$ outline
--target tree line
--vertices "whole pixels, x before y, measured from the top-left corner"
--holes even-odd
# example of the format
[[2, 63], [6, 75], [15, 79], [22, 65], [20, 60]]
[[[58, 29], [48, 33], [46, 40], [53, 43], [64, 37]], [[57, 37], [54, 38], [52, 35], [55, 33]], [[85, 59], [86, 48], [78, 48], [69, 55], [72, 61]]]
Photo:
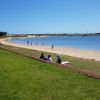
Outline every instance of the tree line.
[[0, 36], [4, 36], [7, 35], [7, 32], [0, 32]]

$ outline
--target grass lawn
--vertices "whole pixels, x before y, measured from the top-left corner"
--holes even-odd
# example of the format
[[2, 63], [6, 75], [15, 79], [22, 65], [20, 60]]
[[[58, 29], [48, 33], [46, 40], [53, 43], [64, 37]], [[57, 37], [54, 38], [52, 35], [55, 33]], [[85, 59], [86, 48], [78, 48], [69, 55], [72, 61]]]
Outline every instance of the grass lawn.
[[[62, 60], [64, 61], [68, 60], [71, 64], [71, 66], [76, 67], [80, 67], [81, 69], [85, 69], [91, 71], [92, 72], [96, 72], [94, 73], [100, 74], [100, 61], [96, 61], [87, 59], [81, 59], [76, 57], [72, 57], [64, 55], [61, 55]], [[5, 49], [16, 52], [29, 56], [33, 56], [39, 58], [39, 57], [41, 53], [41, 51], [39, 51], [28, 49], [19, 48], [11, 46], [4, 46], [4, 50]], [[57, 54], [46, 52], [42, 52], [47, 56], [48, 54], [52, 54], [51, 55], [54, 61], [56, 61], [56, 58]]]
[[19, 55], [16, 55], [18, 54], [3, 50], [0, 50], [0, 100], [100, 100], [100, 80], [94, 79], [80, 74], [76, 72], [74, 72], [68, 69], [64, 68], [57, 67], [57, 66], [45, 63], [30, 59], [30, 58]]

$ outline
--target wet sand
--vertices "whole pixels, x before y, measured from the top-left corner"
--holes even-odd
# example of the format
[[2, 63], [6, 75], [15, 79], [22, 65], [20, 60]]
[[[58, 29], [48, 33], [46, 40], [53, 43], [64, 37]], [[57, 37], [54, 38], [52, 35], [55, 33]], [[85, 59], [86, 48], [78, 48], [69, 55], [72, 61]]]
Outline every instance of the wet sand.
[[54, 46], [53, 50], [52, 47], [52, 46], [38, 45], [34, 45], [20, 44], [6, 41], [6, 37], [5, 39], [0, 39], [0, 42], [6, 45], [14, 46], [19, 47], [32, 49], [42, 51], [50, 52], [55, 53], [61, 55], [65, 55], [72, 56], [80, 58], [89, 59], [100, 61], [100, 51], [85, 50], [73, 48], [68, 48], [58, 47]]

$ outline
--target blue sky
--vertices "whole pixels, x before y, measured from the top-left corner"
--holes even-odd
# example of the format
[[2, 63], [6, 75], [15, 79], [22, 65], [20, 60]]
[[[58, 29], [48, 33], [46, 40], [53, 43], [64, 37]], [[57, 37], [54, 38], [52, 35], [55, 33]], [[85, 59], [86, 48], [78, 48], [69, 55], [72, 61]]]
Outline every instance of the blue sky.
[[0, 31], [5, 31], [9, 33], [16, 33], [14, 34], [21, 33], [74, 33], [79, 32], [77, 33], [95, 32], [100, 32], [100, 0], [0, 0]]

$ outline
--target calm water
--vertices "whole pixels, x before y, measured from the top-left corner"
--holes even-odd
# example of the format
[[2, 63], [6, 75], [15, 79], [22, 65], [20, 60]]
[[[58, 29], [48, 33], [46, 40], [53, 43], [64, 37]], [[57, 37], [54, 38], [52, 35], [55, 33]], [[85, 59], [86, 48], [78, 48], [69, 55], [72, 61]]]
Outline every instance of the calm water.
[[100, 36], [82, 36], [84, 37], [78, 36], [51, 36], [47, 37], [43, 37], [29, 38], [21, 38], [10, 40], [10, 41], [18, 43], [27, 43], [28, 40], [31, 44], [32, 41], [32, 45], [35, 45], [37, 42], [37, 45], [52, 45], [64, 47], [75, 48], [85, 49], [92, 50], [99, 50], [100, 52]]

